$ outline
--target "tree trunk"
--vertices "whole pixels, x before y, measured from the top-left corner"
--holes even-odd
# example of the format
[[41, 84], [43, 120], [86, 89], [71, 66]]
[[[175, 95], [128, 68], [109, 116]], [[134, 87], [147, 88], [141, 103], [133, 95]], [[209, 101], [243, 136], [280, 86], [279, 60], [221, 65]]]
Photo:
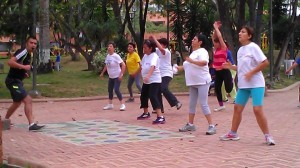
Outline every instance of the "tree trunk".
[[294, 31], [295, 31], [296, 25], [300, 23], [300, 17], [299, 15], [296, 19], [296, 21], [292, 23], [291, 24], [289, 31], [287, 34], [285, 39], [281, 46], [281, 48], [274, 65], [274, 75], [275, 77], [279, 75], [280, 71], [280, 67], [282, 62], [285, 57], [288, 46], [289, 43]]
[[41, 70], [42, 73], [51, 72], [52, 72], [52, 69], [51, 64], [49, 67], [50, 61], [50, 50], [49, 23], [49, 0], [40, 0], [40, 21], [39, 19], [40, 27], [39, 29], [40, 31], [39, 35], [40, 39], [40, 43], [39, 48], [40, 46], [39, 62], [39, 66], [38, 70]]

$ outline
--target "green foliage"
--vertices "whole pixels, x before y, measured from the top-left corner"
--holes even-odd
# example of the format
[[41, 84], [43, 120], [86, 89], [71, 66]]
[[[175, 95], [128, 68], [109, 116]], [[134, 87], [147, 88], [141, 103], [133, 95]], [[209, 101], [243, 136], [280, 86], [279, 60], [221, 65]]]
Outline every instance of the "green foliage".
[[167, 27], [163, 24], [159, 24], [157, 25], [152, 22], [148, 22], [146, 23], [147, 31], [147, 32], [152, 33], [166, 32], [167, 31]]

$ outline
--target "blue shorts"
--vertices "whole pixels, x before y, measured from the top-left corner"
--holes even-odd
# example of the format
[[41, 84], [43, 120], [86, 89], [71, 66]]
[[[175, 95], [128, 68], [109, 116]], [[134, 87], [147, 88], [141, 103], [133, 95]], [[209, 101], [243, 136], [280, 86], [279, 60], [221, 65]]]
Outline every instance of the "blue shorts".
[[14, 102], [21, 102], [27, 95], [27, 93], [23, 85], [23, 82], [21, 80], [17, 79], [10, 78], [6, 78], [6, 82], [5, 80], [6, 85], [10, 92], [12, 98]]
[[262, 106], [263, 104], [265, 89], [264, 87], [260, 87], [258, 88], [250, 88], [238, 89], [238, 94], [237, 92], [236, 100], [235, 104], [239, 104], [240, 105], [245, 106], [248, 101], [249, 98], [252, 97], [252, 102], [253, 106]]

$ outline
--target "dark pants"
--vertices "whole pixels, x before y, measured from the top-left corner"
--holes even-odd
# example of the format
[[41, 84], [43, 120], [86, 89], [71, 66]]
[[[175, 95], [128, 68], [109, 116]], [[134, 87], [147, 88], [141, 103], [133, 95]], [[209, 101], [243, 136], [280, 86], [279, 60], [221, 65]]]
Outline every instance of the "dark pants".
[[121, 81], [117, 78], [111, 79], [113, 78], [109, 78], [108, 83], [109, 101], [110, 100], [114, 99], [113, 98], [113, 90], [114, 90], [120, 102], [122, 99], [122, 95], [120, 91], [120, 87]]
[[[161, 91], [161, 92], [164, 96], [172, 108], [173, 107], [178, 103], [178, 100], [177, 99], [169, 89], [168, 87], [170, 82], [172, 79], [171, 77], [167, 76], [163, 77], [162, 76]], [[162, 95], [160, 95], [160, 100], [162, 107], [162, 111], [164, 111], [163, 103], [162, 99]]]
[[224, 70], [218, 70], [216, 71], [215, 84], [215, 91], [217, 98], [218, 102], [222, 102], [222, 94], [221, 89], [223, 81], [224, 83], [226, 92], [229, 93], [232, 91], [233, 87], [233, 81], [232, 76], [230, 70], [226, 69], [222, 69]]
[[143, 84], [142, 87], [141, 94], [140, 98], [141, 104], [140, 108], [148, 108], [148, 101], [150, 98], [151, 105], [152, 103], [152, 107], [155, 111], [157, 109], [161, 109], [161, 103], [159, 99], [160, 99], [161, 92], [160, 87], [161, 89], [161, 83], [152, 83], [150, 84]]
[[133, 98], [133, 94], [132, 87], [133, 83], [135, 82], [137, 89], [138, 87], [139, 92], [141, 92], [141, 88], [140, 81], [141, 74], [139, 72], [138, 75], [137, 73], [135, 77], [134, 77], [130, 75], [129, 75], [127, 87], [131, 98], [132, 96]]

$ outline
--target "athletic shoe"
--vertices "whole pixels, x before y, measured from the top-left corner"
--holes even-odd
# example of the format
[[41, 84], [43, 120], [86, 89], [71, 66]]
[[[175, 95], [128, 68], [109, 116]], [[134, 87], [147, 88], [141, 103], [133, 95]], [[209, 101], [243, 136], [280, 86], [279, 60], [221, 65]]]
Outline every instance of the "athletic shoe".
[[108, 110], [113, 109], [113, 104], [109, 104], [104, 107], [103, 106], [103, 110]]
[[185, 132], [192, 131], [196, 131], [196, 127], [193, 125], [191, 126], [188, 122], [186, 125], [179, 129], [179, 132]]
[[163, 117], [157, 117], [157, 119], [151, 123], [155, 124], [164, 124], [165, 122], [165, 118]]
[[296, 107], [300, 108], [300, 104]]
[[233, 134], [229, 132], [230, 133], [228, 133], [224, 135], [219, 137], [220, 140], [222, 141], [226, 141], [231, 140], [236, 141], [240, 139], [237, 134]]
[[144, 112], [141, 116], [137, 117], [137, 120], [141, 120], [146, 119], [151, 117], [149, 112], [145, 113]]
[[126, 107], [125, 104], [121, 104], [120, 109], [120, 111], [125, 111]]
[[273, 138], [274, 137], [268, 136], [264, 139], [266, 140], [266, 144], [270, 146], [275, 145], [275, 142]]
[[178, 110], [182, 107], [182, 103], [178, 102], [176, 105], [177, 110]]
[[215, 113], [216, 112], [220, 111], [225, 110], [225, 106], [221, 106], [214, 109]]
[[29, 131], [35, 131], [39, 130], [45, 126], [46, 125], [41, 125], [41, 126], [36, 124], [35, 122], [34, 124], [29, 127]]
[[207, 131], [206, 134], [207, 135], [211, 135], [216, 134], [216, 127], [214, 126], [209, 126]]
[[128, 102], [126, 103], [130, 102], [134, 102], [134, 98], [129, 98], [129, 99], [124, 102]]

